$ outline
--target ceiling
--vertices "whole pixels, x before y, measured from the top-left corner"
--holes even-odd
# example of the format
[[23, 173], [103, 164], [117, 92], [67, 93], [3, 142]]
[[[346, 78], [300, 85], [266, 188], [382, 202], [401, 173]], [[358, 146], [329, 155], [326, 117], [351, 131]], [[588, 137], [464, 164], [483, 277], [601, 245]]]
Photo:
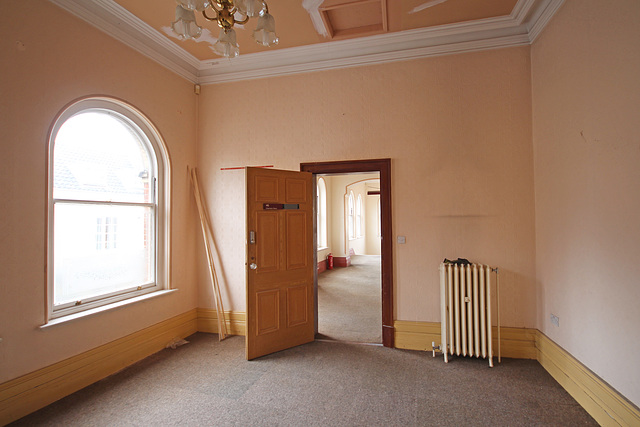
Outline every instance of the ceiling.
[[195, 18], [204, 31], [199, 40], [178, 40], [169, 27], [175, 19], [176, 0], [49, 0], [195, 83], [206, 84], [376, 63], [454, 53], [530, 44], [561, 5], [564, 0], [267, 0], [270, 14], [274, 15], [279, 43], [273, 47], [264, 47], [252, 41], [251, 34], [255, 26], [256, 17], [237, 30], [240, 55], [232, 60], [216, 56], [210, 48], [220, 31], [215, 23], [208, 22], [198, 13]]
[[[279, 44], [271, 48], [258, 45], [251, 37], [257, 19], [252, 19], [237, 34], [241, 54], [252, 53], [303, 46], [336, 40], [407, 30], [508, 15], [512, 12], [517, 0], [492, 0], [488, 1], [468, 0], [430, 0], [327, 0], [316, 2], [316, 7], [310, 7], [311, 13], [303, 7], [303, 0], [269, 0], [269, 13], [275, 17]], [[174, 20], [175, 0], [114, 0], [120, 5], [156, 30], [166, 35], [174, 42], [200, 60], [219, 59], [210, 48], [218, 35], [220, 30], [215, 22], [207, 22], [200, 13], [196, 13], [196, 20], [203, 29], [203, 35], [197, 40], [180, 41], [172, 31], [170, 25]], [[323, 22], [326, 35], [318, 32], [313, 23], [312, 15], [326, 16]], [[434, 5], [412, 13], [411, 11], [420, 6]], [[382, 23], [384, 19], [387, 23], [385, 32]]]

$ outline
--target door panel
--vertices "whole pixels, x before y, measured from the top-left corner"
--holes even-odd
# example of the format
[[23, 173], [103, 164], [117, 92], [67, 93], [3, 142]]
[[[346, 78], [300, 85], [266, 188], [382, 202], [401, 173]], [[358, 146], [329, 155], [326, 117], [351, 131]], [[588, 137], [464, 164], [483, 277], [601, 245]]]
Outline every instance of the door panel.
[[303, 324], [308, 321], [308, 288], [304, 284], [299, 286], [289, 287], [287, 290], [287, 325], [291, 327]]
[[279, 290], [256, 292], [256, 314], [257, 334], [260, 335], [278, 331], [279, 327]]
[[278, 198], [278, 179], [275, 177], [255, 176], [255, 201], [260, 201], [267, 202], [279, 199]]
[[280, 234], [278, 216], [277, 212], [273, 211], [256, 211], [257, 227], [261, 232], [260, 239], [256, 239], [257, 262], [258, 268], [256, 271], [258, 274], [262, 274], [279, 270], [279, 244]]
[[247, 321], [246, 354], [248, 360], [277, 351], [313, 341], [314, 337], [313, 250], [313, 199], [312, 174], [304, 172], [285, 171], [260, 168], [247, 168], [247, 226], [249, 232], [254, 232], [255, 240], [247, 239]]
[[305, 232], [307, 227], [306, 220], [306, 216], [304, 212], [294, 211], [285, 211], [286, 227], [286, 249], [287, 269], [291, 270], [293, 269], [306, 268], [308, 259], [307, 252], [309, 252], [308, 243]]
[[286, 203], [304, 203], [307, 198], [307, 191], [306, 181], [302, 179], [290, 179], [285, 179], [285, 185]]

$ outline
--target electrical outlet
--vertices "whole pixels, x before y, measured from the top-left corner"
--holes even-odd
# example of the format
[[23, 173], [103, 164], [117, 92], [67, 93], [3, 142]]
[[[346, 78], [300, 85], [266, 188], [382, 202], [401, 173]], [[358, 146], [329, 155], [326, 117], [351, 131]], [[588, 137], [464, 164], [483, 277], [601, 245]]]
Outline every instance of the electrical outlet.
[[559, 327], [559, 317], [551, 313], [550, 317], [551, 321], [551, 323], [558, 327]]
[[406, 242], [406, 237], [404, 236], [397, 236], [397, 243], [400, 244], [405, 244]]

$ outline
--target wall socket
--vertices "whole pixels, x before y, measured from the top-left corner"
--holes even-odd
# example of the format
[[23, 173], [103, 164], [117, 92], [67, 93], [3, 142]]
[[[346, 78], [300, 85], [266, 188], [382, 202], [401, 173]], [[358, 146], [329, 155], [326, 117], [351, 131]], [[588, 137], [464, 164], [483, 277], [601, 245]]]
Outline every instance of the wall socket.
[[550, 316], [551, 323], [558, 327], [559, 327], [559, 317], [551, 313]]

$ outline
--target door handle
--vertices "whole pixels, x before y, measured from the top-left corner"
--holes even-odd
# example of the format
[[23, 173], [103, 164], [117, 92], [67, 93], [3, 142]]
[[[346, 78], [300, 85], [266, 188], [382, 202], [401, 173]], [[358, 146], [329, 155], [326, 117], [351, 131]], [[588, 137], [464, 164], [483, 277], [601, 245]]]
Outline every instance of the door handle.
[[255, 231], [251, 230], [249, 234], [249, 243], [253, 245], [256, 241], [255, 240]]
[[251, 268], [249, 269], [256, 270], [257, 268], [257, 264], [255, 263], [250, 263], [249, 267]]

